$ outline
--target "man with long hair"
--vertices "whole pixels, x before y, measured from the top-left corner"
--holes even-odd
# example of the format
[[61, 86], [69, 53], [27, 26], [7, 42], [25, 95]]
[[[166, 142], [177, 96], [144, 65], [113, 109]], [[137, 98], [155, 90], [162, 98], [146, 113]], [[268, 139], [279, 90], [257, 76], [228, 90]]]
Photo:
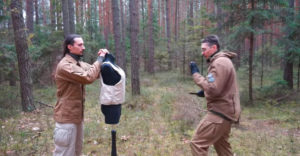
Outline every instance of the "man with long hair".
[[54, 120], [56, 121], [54, 133], [54, 137], [55, 149], [53, 155], [56, 156], [78, 156], [82, 153], [83, 135], [84, 104], [85, 98], [85, 85], [90, 84], [96, 80], [99, 76], [100, 71], [100, 67], [105, 56], [109, 52], [105, 49], [100, 49], [98, 53], [98, 57], [96, 61], [91, 65], [87, 63], [79, 60], [83, 55], [85, 48], [83, 40], [81, 36], [76, 34], [70, 34], [65, 38], [63, 47], [64, 49], [63, 53], [63, 57], [58, 64], [56, 69], [55, 76], [55, 81], [57, 88], [57, 101], [56, 105], [54, 109]]

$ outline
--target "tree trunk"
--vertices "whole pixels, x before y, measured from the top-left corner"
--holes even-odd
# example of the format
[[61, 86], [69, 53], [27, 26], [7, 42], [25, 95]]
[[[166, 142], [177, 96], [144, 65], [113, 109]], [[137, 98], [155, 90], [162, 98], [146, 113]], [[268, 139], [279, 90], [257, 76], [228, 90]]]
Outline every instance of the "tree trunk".
[[[270, 46], [273, 47], [274, 41], [274, 36], [275, 38], [274, 33], [274, 29], [275, 31], [274, 26], [274, 22], [275, 20], [273, 16], [270, 20], [270, 28], [271, 32], [269, 40], [270, 40], [269, 43], [270, 41]], [[272, 66], [272, 59], [267, 59], [266, 62], [267, 60], [266, 64], [270, 66]], [[274, 7], [274, 5], [270, 4], [270, 9], [272, 10], [276, 9]]]
[[38, 25], [39, 23], [39, 14], [38, 11], [39, 13], [38, 8], [38, 0], [34, 0], [35, 10], [35, 24]]
[[[2, 2], [4, 4], [0, 4], [0, 11], [1, 9], [0, 14], [0, 18], [2, 18], [6, 16], [6, 9], [5, 4], [6, 3]], [[0, 29], [5, 28], [6, 28], [4, 23], [2, 20], [0, 23]], [[1, 79], [0, 77], [0, 81], [1, 83]], [[3, 75], [0, 76], [1, 78]]]
[[300, 80], [300, 58], [299, 56], [298, 68], [298, 72], [297, 76], [298, 74], [297, 79], [297, 89], [299, 92]]
[[183, 41], [183, 48], [182, 46], [183, 55], [182, 68], [182, 72], [185, 78], [186, 72], [186, 46], [185, 48], [186, 44], [185, 46], [186, 42], [186, 22], [184, 22], [183, 25], [183, 37], [182, 35]]
[[[249, 54], [249, 87], [248, 85], [249, 91], [249, 101], [250, 105], [253, 105], [253, 93], [252, 89], [253, 85], [252, 86], [252, 81], [253, 63], [254, 47], [254, 32], [251, 32], [250, 34], [249, 41], [250, 39]], [[253, 29], [254, 22], [254, 18], [253, 16], [250, 22], [250, 25]], [[251, 9], [253, 12], [254, 8], [254, 0], [251, 0]]]
[[25, 30], [25, 26], [22, 13], [22, 1], [20, 0], [12, 0], [11, 3], [11, 14], [13, 26], [15, 43], [18, 61], [19, 72], [20, 80], [21, 94], [21, 98], [22, 110], [25, 111], [31, 111], [35, 109], [32, 92], [32, 84], [30, 62], [28, 51], [27, 39], [27, 35]]
[[121, 54], [123, 61], [123, 69], [125, 72], [126, 74], [127, 72], [127, 62], [125, 42], [126, 33], [125, 29], [126, 25], [125, 27], [124, 12], [124, 5], [123, 0], [120, 0], [120, 7], [121, 23], [121, 29], [120, 27], [121, 31], [121, 52], [122, 56]]
[[165, 38], [166, 36], [165, 37], [166, 27], [165, 23], [166, 21], [166, 17], [165, 19], [166, 12], [165, 14], [166, 9], [165, 4], [166, 6], [165, 2], [166, 4], [166, 0], [161, 0], [161, 6], [162, 10], [161, 8], [162, 20], [161, 24], [162, 23], [161, 29], [162, 27], [161, 31], [162, 30], [160, 34], [161, 34], [161, 37]]
[[139, 45], [138, 40], [139, 24], [138, 15], [139, 17], [138, 6], [138, 0], [129, 0], [130, 19], [130, 38], [131, 56], [131, 79], [132, 95], [140, 95], [140, 90], [139, 71]]
[[291, 52], [287, 52], [285, 55], [285, 58], [284, 62], [285, 60], [284, 69], [284, 73], [283, 77], [284, 79], [287, 83], [289, 88], [292, 89], [293, 89], [293, 67], [292, 54]]
[[[253, 88], [252, 81], [252, 77], [253, 73], [252, 75], [253, 67], [252, 69], [253, 65], [253, 61], [254, 45], [254, 34], [252, 31], [250, 34], [250, 39], [249, 37], [250, 42], [249, 49], [249, 87], [248, 85], [249, 89], [249, 101], [252, 106], [253, 102], [253, 95], [252, 86]], [[252, 9], [255, 9], [253, 8], [254, 6], [254, 1], [252, 0]], [[253, 24], [253, 17], [251, 21], [251, 27]]]
[[126, 33], [125, 29], [126, 25], [125, 27], [124, 16], [124, 5], [123, 0], [120, 0], [120, 9], [121, 23], [121, 40], [123, 45], [124, 45]]
[[42, 10], [43, 14], [42, 12], [43, 17], [42, 15], [43, 19], [43, 25], [46, 26], [47, 24], [47, 16], [46, 5], [47, 5], [45, 1], [46, 0], [42, 0], [41, 5]]
[[51, 27], [54, 31], [55, 29], [55, 8], [56, 10], [55, 0], [50, 0], [50, 13]]
[[113, 18], [113, 25], [114, 37], [115, 47], [116, 61], [119, 66], [123, 69], [124, 69], [124, 56], [121, 51], [121, 35], [120, 18], [120, 14], [119, 9], [118, 0], [112, 0], [111, 3], [112, 4], [111, 6]]
[[105, 20], [104, 35], [106, 48], [109, 48], [109, 40], [110, 24], [110, 0], [106, 0], [105, 3], [105, 8], [104, 6], [105, 10], [105, 17], [104, 15]]
[[68, 7], [69, 21], [69, 26], [70, 34], [74, 34], [75, 33], [75, 29], [74, 16], [74, 1], [72, 0], [68, 0]]
[[92, 11], [91, 6], [91, 0], [88, 0], [86, 1], [87, 5], [86, 3], [85, 14], [86, 15], [85, 18], [87, 30], [90, 35], [91, 32], [91, 26], [90, 28], [91, 22], [91, 9]]
[[[194, 38], [194, 29], [193, 31], [194, 25], [194, 20], [193, 22], [194, 16], [193, 12], [194, 8], [194, 5], [193, 0], [189, 0], [189, 4], [188, 2], [189, 6], [188, 13], [188, 19], [187, 17], [189, 27], [188, 28], [188, 34], [189, 38]], [[189, 50], [190, 54], [190, 58], [195, 58], [197, 52]], [[203, 71], [202, 69], [201, 73]], [[209, 21], [204, 21], [207, 22]], [[201, 69], [203, 66], [202, 64], [202, 66]]]
[[87, 1], [86, 16], [86, 28], [89, 35], [89, 38], [92, 39], [93, 39], [92, 36], [93, 38], [92, 33], [92, 26], [91, 26], [93, 21], [92, 14], [92, 9], [91, 5], [92, 1], [90, 0]]
[[263, 86], [264, 71], [264, 66], [265, 62], [264, 64], [265, 52], [265, 45], [264, 47], [265, 43], [265, 36], [266, 35], [262, 34], [262, 43], [261, 50], [262, 48], [261, 59], [260, 57], [261, 61], [261, 69], [260, 84], [260, 88], [264, 87]]
[[104, 35], [103, 34], [103, 27], [102, 29], [103, 25], [103, 16], [104, 18], [103, 13], [103, 5], [102, 0], [99, 0], [98, 7], [99, 5], [99, 28], [100, 34]]
[[193, 8], [194, 4], [193, 6], [193, 0], [190, 0], [190, 4], [189, 2], [190, 6], [189, 11], [189, 24], [190, 26], [194, 26], [193, 17], [194, 17], [193, 14]]
[[63, 20], [64, 36], [66, 39], [67, 35], [71, 34], [70, 33], [69, 19], [68, 6], [68, 0], [62, 0], [62, 4]]
[[[284, 67], [284, 73], [283, 77], [286, 82], [287, 80], [288, 87], [291, 89], [293, 89], [293, 56], [292, 51], [288, 50], [287, 51], [285, 55], [284, 62], [285, 62]], [[294, 0], [289, 0], [289, 9], [290, 7], [293, 11], [294, 9]], [[293, 21], [294, 19], [294, 13], [290, 13], [288, 18], [290, 18], [290, 21]], [[294, 40], [292, 36], [291, 37], [290, 33], [288, 29], [287, 35], [289, 40], [293, 41]], [[289, 49], [289, 47], [285, 48], [288, 49]]]
[[153, 23], [153, 0], [148, 0], [148, 20], [147, 24], [148, 30], [148, 55], [149, 53], [148, 71], [149, 73], [154, 74], [154, 66], [155, 68], [154, 59], [154, 43], [153, 34], [154, 30]]
[[253, 60], [254, 46], [254, 34], [252, 31], [250, 35], [250, 40], [249, 55], [249, 101], [252, 106], [253, 102], [253, 96], [252, 92], [253, 93], [252, 89], [253, 85], [252, 84], [252, 77], [253, 73], [252, 75]]
[[57, 30], [62, 30], [63, 28], [63, 26], [62, 15], [63, 17], [62, 12], [62, 6], [61, 8], [62, 4], [62, 1], [60, 0], [56, 0], [56, 22]]
[[[179, 40], [180, 36], [180, 30], [181, 16], [182, 10], [180, 9], [181, 7], [181, 5], [185, 4], [183, 2], [178, 0], [177, 5], [178, 5], [177, 8], [178, 6], [177, 13], [177, 37]], [[179, 51], [178, 54], [179, 56]]]
[[80, 4], [82, 5], [79, 6], [80, 10], [79, 8], [80, 12], [80, 24], [83, 25], [84, 25], [84, 7], [85, 5], [84, 0], [80, 0]]
[[161, 0], [157, 0], [157, 18], [158, 22], [157, 23], [160, 28], [161, 28]]
[[34, 12], [33, 5], [33, 0], [26, 0], [26, 25], [29, 33], [33, 33], [34, 29], [33, 20], [33, 12], [34, 14], [33, 10]]
[[[82, 4], [80, 4], [80, 0], [75, 0], [75, 12], [76, 24], [80, 24], [81, 26], [80, 19], [80, 14], [81, 16], [80, 10], [81, 12], [80, 7]], [[99, 7], [100, 7], [100, 0], [99, 1], [99, 5], [98, 3]], [[100, 8], [99, 9], [100, 12]], [[99, 25], [100, 27], [100, 24]]]
[[[175, 39], [174, 37], [175, 43], [177, 43], [178, 35], [178, 22], [179, 24], [178, 20], [178, 16], [179, 6], [178, 7], [179, 3], [179, 0], [175, 0], [175, 18], [174, 16], [175, 20], [174, 33]], [[175, 61], [174, 59], [175, 64], [175, 68], [177, 68], [178, 64], [178, 48], [177, 48], [174, 50], [175, 54]]]
[[[265, 61], [264, 63], [265, 55], [265, 46], [266, 40], [266, 35], [264, 33], [260, 35], [262, 35], [261, 45], [260, 43], [262, 51], [261, 56], [261, 73], [260, 88], [264, 87], [263, 86], [264, 72], [264, 67]], [[263, 4], [264, 9], [268, 9], [267, 6], [266, 1], [264, 1]], [[264, 26], [266, 29], [266, 22], [264, 22]]]
[[170, 27], [171, 29], [170, 24], [170, 3], [169, 1], [171, 0], [167, 0], [165, 1], [166, 3], [165, 2], [166, 8], [166, 19], [167, 31], [166, 29], [167, 33], [167, 47], [169, 56], [168, 63], [168, 70], [172, 70], [172, 54], [170, 45], [171, 43], [171, 32]]
[[96, 2], [99, 0], [93, 0], [92, 3], [92, 9], [91, 7], [92, 11], [91, 16], [92, 20], [90, 21], [92, 21], [91, 26], [91, 31], [92, 29], [91, 34], [91, 38], [95, 39], [95, 34], [97, 33], [95, 33], [97, 29], [96, 30], [97, 26], [98, 22], [97, 24], [98, 17], [97, 12], [98, 14], [97, 7], [98, 3]]
[[144, 54], [143, 52], [144, 64], [144, 71], [148, 71], [148, 52], [146, 48], [146, 39], [145, 28], [144, 24], [145, 26], [144, 22], [145, 24], [145, 11], [144, 0], [141, 0], [142, 4], [141, 2], [142, 11], [142, 15], [143, 27], [142, 25], [143, 32], [142, 30], [143, 34], [143, 50]]

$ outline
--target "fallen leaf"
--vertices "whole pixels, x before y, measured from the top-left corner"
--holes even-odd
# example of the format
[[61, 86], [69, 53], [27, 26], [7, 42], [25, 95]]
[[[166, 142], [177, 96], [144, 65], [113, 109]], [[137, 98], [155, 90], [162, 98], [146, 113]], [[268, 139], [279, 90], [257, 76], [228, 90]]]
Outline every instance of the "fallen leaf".
[[93, 142], [94, 145], [97, 145], [98, 143], [95, 139]]
[[122, 141], [126, 141], [131, 137], [123, 135], [122, 137], [121, 135], [121, 139]]
[[33, 127], [32, 130], [35, 131], [39, 131], [41, 129], [38, 127]]

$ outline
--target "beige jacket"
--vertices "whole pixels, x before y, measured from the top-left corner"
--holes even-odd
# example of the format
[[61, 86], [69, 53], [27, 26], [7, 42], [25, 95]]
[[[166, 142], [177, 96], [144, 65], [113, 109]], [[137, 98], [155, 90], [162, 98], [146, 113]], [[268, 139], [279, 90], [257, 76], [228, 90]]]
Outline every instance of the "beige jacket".
[[101, 64], [97, 61], [91, 65], [87, 63], [80, 61], [78, 62], [69, 55], [68, 54], [58, 63], [55, 75], [55, 80], [57, 88], [57, 101], [56, 105], [54, 109], [54, 118], [56, 122], [63, 123], [73, 123], [77, 124], [83, 121], [84, 106], [85, 96], [85, 89], [84, 85], [91, 83], [99, 77], [100, 67]]
[[204, 90], [205, 95], [207, 102], [207, 109], [211, 111], [217, 112], [222, 114], [233, 121], [238, 121], [240, 116], [241, 111], [240, 102], [239, 92], [236, 74], [233, 64], [231, 61], [232, 58], [236, 56], [236, 54], [231, 52], [219, 52], [212, 57], [209, 64], [208, 71], [208, 75], [205, 77], [198, 73], [194, 73], [193, 76], [194, 82]]

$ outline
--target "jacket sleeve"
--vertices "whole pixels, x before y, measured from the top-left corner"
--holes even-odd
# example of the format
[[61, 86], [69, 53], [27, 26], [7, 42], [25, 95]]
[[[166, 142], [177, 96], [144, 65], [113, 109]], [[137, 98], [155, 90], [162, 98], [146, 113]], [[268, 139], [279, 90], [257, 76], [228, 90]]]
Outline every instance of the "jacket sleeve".
[[208, 73], [209, 74], [205, 77], [198, 73], [194, 73], [193, 76], [193, 78], [194, 82], [204, 90], [205, 94], [211, 97], [216, 97], [221, 96], [225, 87], [228, 76], [229, 70], [228, 72], [228, 67], [226, 67], [226, 63], [224, 63], [224, 60], [222, 63], [216, 60], [216, 62], [210, 66]]
[[96, 80], [98, 77], [99, 79], [100, 66], [101, 64], [97, 61], [90, 65], [81, 61], [80, 66], [76, 65], [77, 64], [67, 63], [63, 64], [58, 68], [59, 70], [57, 74], [57, 78], [63, 79], [63, 80], [72, 82], [76, 83], [85, 84], [89, 84]]

